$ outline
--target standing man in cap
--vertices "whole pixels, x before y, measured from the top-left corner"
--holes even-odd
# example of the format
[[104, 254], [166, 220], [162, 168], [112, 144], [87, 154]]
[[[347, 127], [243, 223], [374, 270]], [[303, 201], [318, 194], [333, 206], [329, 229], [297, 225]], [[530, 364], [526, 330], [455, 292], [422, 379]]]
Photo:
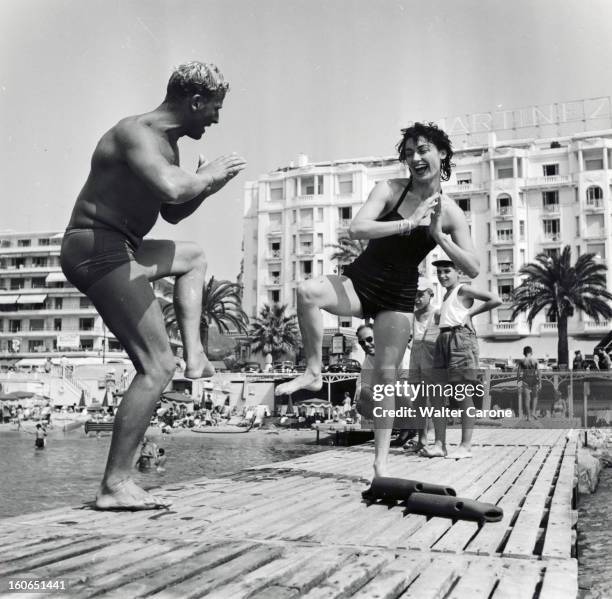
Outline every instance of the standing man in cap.
[[[438, 260], [431, 263], [436, 267], [439, 282], [446, 291], [440, 310], [440, 333], [435, 344], [433, 360], [434, 374], [438, 383], [453, 385], [451, 401], [455, 407], [461, 410], [462, 435], [460, 445], [452, 455], [447, 455], [446, 440], [446, 417], [434, 417], [435, 442], [433, 447], [424, 449], [420, 454], [428, 457], [445, 457], [459, 459], [472, 457], [471, 444], [475, 418], [468, 411], [474, 407], [473, 392], [468, 394], [467, 385], [474, 386], [478, 383], [479, 353], [477, 338], [472, 321], [473, 316], [492, 310], [502, 303], [498, 296], [491, 292], [477, 289], [468, 284], [458, 283], [459, 274], [455, 263], [450, 260]], [[441, 410], [444, 406], [445, 398], [436, 394], [432, 401], [435, 407]], [[474, 299], [484, 302], [477, 307], [474, 307]]]

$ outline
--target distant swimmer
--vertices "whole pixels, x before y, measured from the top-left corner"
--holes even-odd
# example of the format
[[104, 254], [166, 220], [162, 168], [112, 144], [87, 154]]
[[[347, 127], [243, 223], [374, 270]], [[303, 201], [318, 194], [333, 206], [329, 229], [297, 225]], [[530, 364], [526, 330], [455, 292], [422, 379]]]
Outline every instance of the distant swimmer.
[[120, 510], [138, 510], [162, 508], [170, 505], [140, 488], [132, 479], [134, 458], [160, 396], [175, 372], [176, 361], [171, 349], [160, 306], [153, 291], [150, 281], [175, 276], [174, 303], [184, 348], [185, 376], [192, 379], [211, 376], [214, 370], [203, 349], [200, 334], [203, 286], [205, 282], [206, 262], [203, 251], [195, 243], [145, 239], [160, 215], [169, 223], [176, 224], [195, 212], [205, 199], [221, 189], [245, 167], [245, 161], [234, 152], [208, 162], [201, 155], [195, 173], [179, 167], [178, 139], [185, 136], [198, 141], [209, 126], [216, 124], [229, 86], [216, 66], [195, 61], [179, 65], [170, 76], [164, 101], [150, 112], [123, 119], [102, 136], [93, 154], [89, 176], [77, 199], [62, 243], [61, 266], [68, 280], [89, 297], [106, 324], [130, 356], [136, 372], [124, 395], [114, 420], [114, 429], [105, 472], [95, 502], [97, 509]]
[[35, 445], [36, 449], [44, 449], [46, 442], [46, 438], [47, 434], [45, 429], [41, 424], [37, 424], [35, 434], [34, 432], [35, 438]]

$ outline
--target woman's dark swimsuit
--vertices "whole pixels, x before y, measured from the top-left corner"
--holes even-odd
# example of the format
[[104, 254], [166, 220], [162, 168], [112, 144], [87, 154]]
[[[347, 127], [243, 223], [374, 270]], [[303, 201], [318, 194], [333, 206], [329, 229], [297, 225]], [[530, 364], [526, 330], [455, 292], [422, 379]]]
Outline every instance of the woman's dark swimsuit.
[[142, 240], [138, 239], [130, 239], [123, 233], [111, 229], [101, 228], [84, 229], [75, 228], [69, 229], [64, 234], [61, 251], [61, 264], [63, 272], [69, 281], [83, 293], [87, 293], [88, 289], [105, 275], [122, 265], [134, 260], [134, 256]]
[[[364, 317], [374, 317], [382, 311], [413, 312], [419, 276], [418, 266], [422, 261], [437, 244], [429, 233], [429, 226], [417, 226], [407, 235], [394, 235], [370, 240], [366, 250], [352, 263], [344, 267], [342, 273], [350, 279], [361, 304]], [[410, 182], [404, 190], [394, 208], [382, 217], [378, 218], [377, 222], [397, 221], [403, 219], [398, 210], [410, 187]]]

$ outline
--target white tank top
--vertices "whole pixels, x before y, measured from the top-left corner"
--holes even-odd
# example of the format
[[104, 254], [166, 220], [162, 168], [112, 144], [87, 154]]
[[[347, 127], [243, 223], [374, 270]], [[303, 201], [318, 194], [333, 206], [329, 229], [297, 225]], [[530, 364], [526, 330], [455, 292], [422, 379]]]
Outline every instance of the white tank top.
[[431, 341], [435, 342], [439, 333], [439, 327], [435, 321], [435, 316], [436, 312], [434, 309], [429, 315], [425, 322], [419, 322], [415, 314], [413, 330], [413, 341]]
[[464, 284], [458, 284], [450, 293], [447, 299], [445, 299], [442, 303], [440, 311], [440, 328], [453, 327], [462, 325], [470, 308], [466, 308], [458, 297], [458, 292]]

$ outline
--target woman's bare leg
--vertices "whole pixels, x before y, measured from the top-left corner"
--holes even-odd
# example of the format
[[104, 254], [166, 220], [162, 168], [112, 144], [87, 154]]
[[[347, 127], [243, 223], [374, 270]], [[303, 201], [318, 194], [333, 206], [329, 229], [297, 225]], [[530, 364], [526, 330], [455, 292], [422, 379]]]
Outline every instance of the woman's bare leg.
[[321, 368], [322, 356], [323, 321], [321, 311], [323, 309], [335, 315], [361, 317], [362, 313], [360, 302], [356, 294], [351, 280], [343, 276], [330, 275], [303, 282], [298, 288], [297, 310], [300, 329], [306, 357], [306, 369], [304, 373], [290, 381], [278, 386], [275, 395], [290, 394], [300, 389], [319, 390], [322, 386]]
[[[412, 331], [413, 314], [394, 312], [381, 312], [375, 317], [373, 328], [376, 347], [375, 355], [374, 384], [396, 385], [398, 369], [403, 359]], [[374, 418], [375, 428], [375, 446], [374, 477], [387, 476], [388, 457], [394, 418], [379, 416]], [[376, 404], [384, 410], [391, 410], [395, 408], [395, 396], [386, 396]]]

